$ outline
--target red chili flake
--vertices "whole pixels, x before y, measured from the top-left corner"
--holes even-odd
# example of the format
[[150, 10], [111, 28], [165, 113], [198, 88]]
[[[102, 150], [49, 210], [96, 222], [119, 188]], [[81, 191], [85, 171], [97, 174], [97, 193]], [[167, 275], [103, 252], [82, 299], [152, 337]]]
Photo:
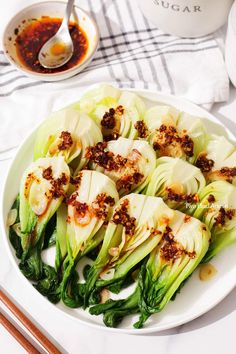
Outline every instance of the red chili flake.
[[62, 140], [61, 141], [58, 145], [58, 150], [60, 151], [69, 149], [73, 144], [73, 140], [70, 132], [64, 131], [62, 131], [60, 137], [58, 137]]
[[76, 200], [77, 195], [75, 194], [71, 196], [73, 198], [70, 198], [67, 202], [68, 205], [72, 205], [75, 209], [77, 213], [78, 216], [82, 218], [84, 217], [89, 209], [89, 207], [87, 203], [83, 203], [79, 201]]
[[81, 179], [82, 177], [80, 173], [78, 176], [74, 177], [71, 176], [70, 178], [70, 182], [71, 184], [76, 186], [77, 190], [78, 189], [81, 183]]
[[68, 182], [68, 178], [66, 174], [64, 173], [63, 173], [60, 175], [62, 176], [57, 179], [59, 184], [62, 185], [66, 185]]
[[56, 198], [58, 198], [62, 196], [65, 197], [65, 193], [63, 189], [63, 185], [66, 185], [68, 182], [68, 178], [65, 173], [62, 173], [60, 177], [56, 179], [53, 179], [49, 182], [51, 182], [52, 187], [50, 191], [51, 192], [53, 197]]
[[151, 237], [154, 236], [160, 235], [163, 233], [159, 230], [154, 228], [151, 228], [150, 232], [151, 231], [150, 237], [151, 235]]
[[44, 179], [48, 180], [52, 180], [53, 178], [52, 172], [52, 168], [50, 165], [48, 168], [44, 169], [42, 175]]
[[220, 173], [225, 176], [230, 177], [235, 177], [236, 175], [236, 167], [231, 168], [227, 167], [224, 167], [220, 169]]
[[181, 146], [183, 150], [186, 155], [186, 156], [191, 157], [193, 156], [193, 152], [194, 146], [193, 140], [187, 135], [184, 135], [181, 142]]
[[177, 147], [178, 146], [183, 152], [186, 156], [191, 157], [193, 156], [194, 144], [193, 140], [183, 131], [184, 132], [177, 132], [176, 128], [172, 126], [167, 126], [163, 124], [162, 124], [156, 131], [155, 139], [153, 143], [153, 147], [155, 151], [159, 150], [161, 156], [171, 155], [171, 150], [166, 149], [173, 145], [173, 149]]
[[190, 258], [194, 258], [196, 254], [195, 251], [191, 252], [189, 252], [182, 247], [177, 241], [175, 241], [173, 233], [172, 234], [172, 230], [168, 225], [163, 235], [163, 239], [164, 241], [161, 247], [160, 252], [161, 256], [164, 260], [168, 262], [170, 261], [174, 261], [178, 258], [182, 256], [184, 254], [188, 255]]
[[119, 105], [116, 109], [116, 114], [121, 115], [125, 114], [124, 113], [124, 107], [121, 105]]
[[112, 152], [107, 150], [107, 143], [105, 142], [99, 142], [93, 147], [89, 147], [87, 150], [85, 157], [91, 161], [97, 164], [105, 169], [109, 171], [116, 171], [123, 167], [124, 167], [127, 162], [127, 158], [125, 158], [120, 155], [116, 155]]
[[141, 138], [146, 138], [148, 135], [148, 129], [144, 121], [142, 120], [135, 122], [134, 128], [138, 131], [138, 136]]
[[187, 215], [185, 215], [184, 219], [184, 223], [187, 223], [191, 221], [191, 216]]
[[161, 150], [161, 145], [155, 141], [153, 144], [153, 147], [155, 151], [160, 150]]
[[115, 132], [104, 136], [104, 141], [107, 142], [113, 140], [117, 140], [120, 136], [120, 134]]
[[163, 239], [164, 241], [161, 247], [160, 252], [162, 258], [166, 261], [173, 261], [183, 255], [183, 249], [179, 247], [179, 245], [175, 242], [173, 234], [171, 229], [168, 225], [166, 228], [166, 230], [163, 235]]
[[167, 187], [166, 189], [167, 193], [167, 199], [172, 201], [179, 202], [185, 202], [185, 201], [192, 204], [197, 203], [199, 200], [198, 194], [188, 194], [190, 195], [184, 194], [179, 194], [175, 192], [170, 188]]
[[221, 168], [218, 172], [219, 177], [222, 177], [228, 181], [226, 182], [232, 183], [234, 179], [236, 176], [236, 167], [231, 168], [229, 167], [225, 167]]
[[98, 195], [96, 199], [92, 204], [92, 208], [95, 215], [97, 217], [104, 220], [107, 218], [109, 209], [110, 206], [114, 206], [115, 202], [114, 198], [105, 194], [106, 193], [102, 193]]
[[107, 218], [109, 209], [110, 206], [114, 206], [115, 202], [114, 198], [111, 197], [104, 193], [99, 194], [96, 199], [92, 204], [90, 207], [87, 203], [82, 203], [76, 200], [76, 199], [78, 195], [77, 193], [73, 193], [67, 201], [67, 204], [73, 206], [76, 210], [79, 216], [84, 217], [87, 212], [89, 211], [91, 215], [95, 215], [97, 218], [105, 220]]
[[185, 252], [190, 258], [194, 259], [196, 256], [196, 252], [194, 251], [192, 252]]
[[215, 202], [215, 198], [214, 195], [210, 194], [207, 199], [209, 203], [214, 203]]
[[[163, 124], [162, 124], [159, 129], [160, 132], [166, 131], [167, 130], [167, 126], [166, 126]], [[175, 131], [177, 130], [173, 127], [171, 127], [171, 131], [177, 132]]]
[[210, 172], [212, 169], [214, 165], [214, 161], [212, 159], [208, 159], [206, 153], [203, 153], [199, 155], [196, 161], [196, 166], [201, 169], [202, 172]]
[[227, 220], [232, 220], [232, 219], [235, 215], [235, 211], [234, 209], [230, 209], [226, 210], [225, 208], [221, 207], [218, 214], [215, 218], [214, 226], [224, 226]]
[[135, 185], [136, 185], [140, 183], [144, 176], [142, 173], [138, 172], [134, 172], [134, 173], [124, 175], [117, 180], [116, 185], [118, 190], [124, 189], [127, 192], [129, 192], [134, 184]]
[[102, 133], [105, 141], [116, 140], [117, 140], [120, 135], [119, 133], [120, 127], [121, 122], [120, 121], [122, 114], [123, 116], [124, 110], [123, 106], [119, 105], [119, 106], [114, 109], [115, 108], [110, 108], [108, 112], [105, 112], [101, 121]]
[[129, 202], [129, 200], [128, 199], [124, 199], [121, 203], [119, 207], [117, 208], [116, 209], [114, 214], [112, 220], [116, 225], [121, 224], [125, 229], [125, 231], [126, 235], [133, 236], [135, 232], [136, 217], [131, 217], [128, 212]]
[[114, 128], [116, 124], [115, 115], [115, 110], [116, 109], [113, 108], [109, 109], [109, 111], [105, 113], [101, 121], [101, 125], [104, 127], [108, 129], [112, 129]]
[[73, 206], [78, 194], [76, 192], [74, 193], [68, 198], [66, 202], [68, 206], [69, 205], [72, 205]]

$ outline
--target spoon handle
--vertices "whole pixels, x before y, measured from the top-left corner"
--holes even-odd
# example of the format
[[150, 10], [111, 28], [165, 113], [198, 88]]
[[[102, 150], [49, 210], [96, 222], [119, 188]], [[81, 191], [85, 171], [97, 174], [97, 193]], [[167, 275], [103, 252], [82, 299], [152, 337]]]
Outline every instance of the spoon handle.
[[66, 8], [65, 13], [61, 27], [62, 26], [66, 26], [64, 25], [68, 26], [69, 24], [69, 22], [72, 10], [73, 10], [74, 2], [76, 0], [68, 0]]

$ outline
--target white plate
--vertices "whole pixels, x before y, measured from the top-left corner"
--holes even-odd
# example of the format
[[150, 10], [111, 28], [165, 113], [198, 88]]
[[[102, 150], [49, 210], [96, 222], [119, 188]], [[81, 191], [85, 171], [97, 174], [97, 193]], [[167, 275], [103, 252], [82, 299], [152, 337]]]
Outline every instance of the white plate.
[[[236, 285], [236, 264], [235, 260], [236, 248], [236, 244], [221, 252], [211, 263], [215, 266], [218, 272], [212, 280], [205, 282], [199, 281], [197, 269], [193, 275], [181, 291], [174, 302], [170, 302], [164, 310], [160, 313], [153, 315], [143, 328], [138, 330], [132, 328], [132, 322], [133, 324], [138, 316], [128, 316], [117, 329], [108, 328], [103, 324], [101, 316], [91, 316], [88, 312], [81, 309], [70, 309], [60, 303], [57, 305], [51, 305], [56, 309], [60, 309], [64, 314], [73, 318], [78, 321], [96, 328], [114, 332], [136, 334], [156, 332], [177, 326], [192, 320], [206, 312], [219, 303]], [[8, 172], [4, 186], [4, 191], [1, 202], [0, 211], [0, 221], [4, 242], [13, 263], [18, 272], [21, 273], [17, 265], [17, 260], [8, 238], [8, 232], [6, 226], [6, 221], [8, 212], [18, 192], [20, 180], [24, 170], [32, 160], [32, 156], [35, 134], [35, 130], [23, 143], [16, 154]], [[211, 114], [199, 107], [191, 103], [179, 98], [145, 90], [131, 90], [144, 97], [150, 99], [155, 103], [159, 102], [174, 106], [179, 109], [201, 117], [206, 119], [205, 123], [210, 132], [227, 135], [235, 141], [234, 136], [215, 118]], [[29, 296], [37, 297], [39, 305], [49, 301], [32, 287], [31, 283], [22, 275], [26, 288], [28, 286]], [[48, 257], [51, 258], [52, 252], [49, 252]], [[148, 105], [152, 104], [147, 100]]]

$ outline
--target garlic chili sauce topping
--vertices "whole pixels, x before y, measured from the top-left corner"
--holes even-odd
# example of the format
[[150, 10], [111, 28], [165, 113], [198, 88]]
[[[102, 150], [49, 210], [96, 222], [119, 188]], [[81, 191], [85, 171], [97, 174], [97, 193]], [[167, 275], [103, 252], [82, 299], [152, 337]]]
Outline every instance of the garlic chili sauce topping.
[[[38, 19], [31, 19], [29, 23], [23, 30], [15, 29], [16, 39], [16, 51], [19, 59], [23, 66], [32, 71], [45, 74], [49, 73], [50, 74], [67, 70], [75, 66], [83, 60], [88, 50], [89, 44], [86, 33], [82, 30], [76, 22], [69, 22], [69, 29], [74, 47], [74, 52], [72, 58], [64, 65], [58, 68], [52, 69], [48, 69], [41, 66], [38, 59], [38, 55], [41, 48], [47, 41], [49, 39], [56, 34], [62, 22], [62, 18], [54, 18], [47, 16], [43, 16]], [[63, 49], [62, 45], [60, 43], [52, 48], [53, 53], [59, 55]]]

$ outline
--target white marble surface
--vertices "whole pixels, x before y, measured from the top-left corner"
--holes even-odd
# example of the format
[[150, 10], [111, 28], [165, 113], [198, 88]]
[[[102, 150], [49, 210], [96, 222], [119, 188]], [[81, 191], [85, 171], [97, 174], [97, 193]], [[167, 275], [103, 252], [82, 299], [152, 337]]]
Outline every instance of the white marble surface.
[[[78, 354], [76, 353], [87, 354], [114, 354], [127, 353], [131, 350], [137, 354], [141, 354], [153, 351], [162, 354], [200, 354], [210, 353], [219, 354], [225, 353], [232, 354], [236, 353], [235, 344], [236, 308], [236, 289], [229, 294], [221, 303], [212, 310], [199, 318], [191, 322], [171, 330], [149, 335], [129, 335], [106, 333], [79, 324], [74, 320], [69, 318], [65, 318], [63, 314], [57, 311], [52, 305], [41, 300], [40, 296], [35, 296], [35, 289], [25, 289], [25, 281], [22, 276], [18, 274], [9, 259], [4, 245], [1, 241], [0, 254], [1, 265], [0, 270], [0, 283], [4, 288], [24, 310], [27, 313], [35, 320], [40, 328], [50, 337], [55, 341], [63, 353]], [[230, 129], [236, 133], [235, 117], [236, 107], [236, 89], [231, 89], [231, 94], [229, 102], [224, 104], [218, 104], [214, 106], [212, 112], [226, 124]], [[14, 339], [0, 326], [0, 352], [10, 354], [25, 353]], [[0, 162], [0, 183], [1, 187], [10, 160]], [[0, 309], [4, 312], [7, 310], [0, 306]]]

